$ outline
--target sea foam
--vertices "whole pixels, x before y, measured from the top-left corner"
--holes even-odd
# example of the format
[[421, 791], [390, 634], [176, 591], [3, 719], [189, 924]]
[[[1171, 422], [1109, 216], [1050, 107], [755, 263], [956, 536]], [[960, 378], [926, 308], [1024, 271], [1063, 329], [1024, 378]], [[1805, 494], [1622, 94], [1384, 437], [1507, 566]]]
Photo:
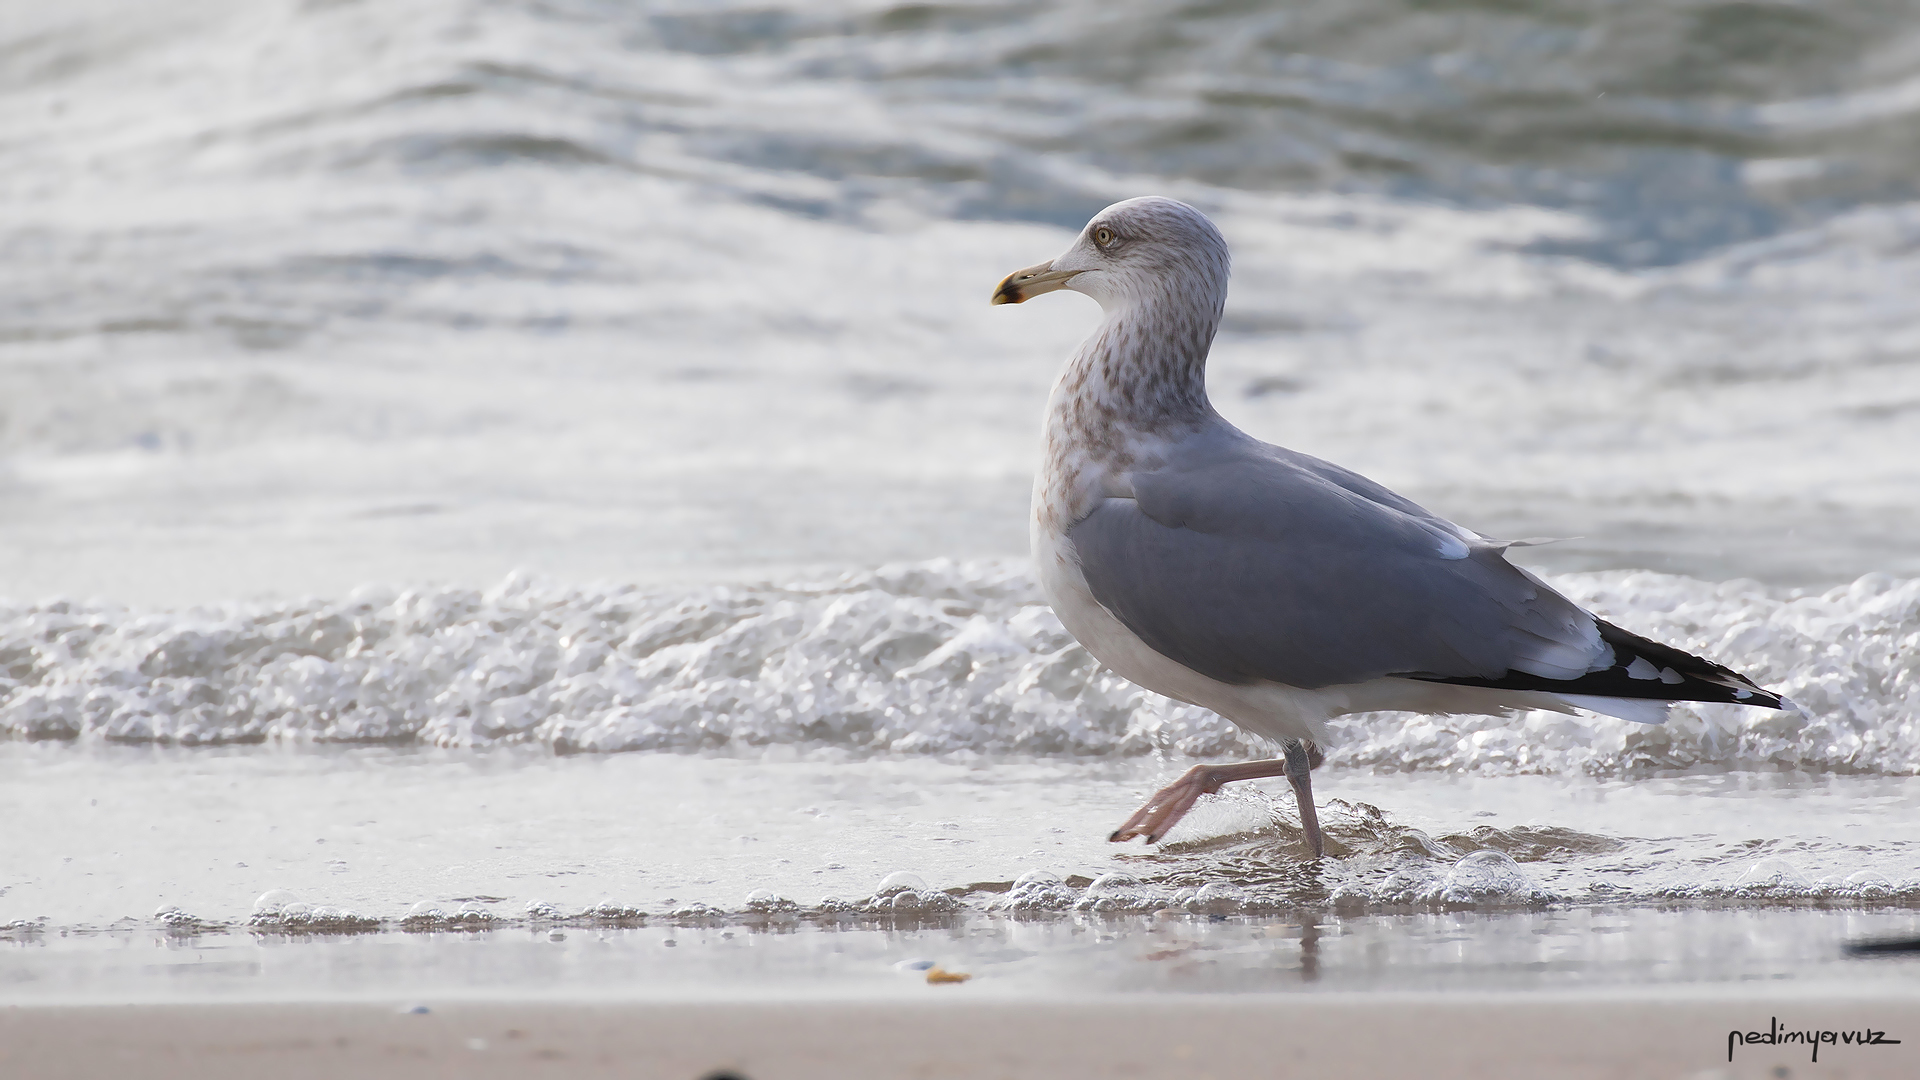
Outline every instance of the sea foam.
[[[980, 753], [1087, 756], [1241, 757], [1266, 750], [1215, 714], [1147, 692], [1104, 670], [1060, 627], [1021, 563], [937, 561], [776, 584], [716, 586], [678, 591], [570, 587], [515, 575], [487, 592], [452, 588], [358, 591], [343, 600], [235, 603], [177, 611], [140, 611], [68, 602], [0, 606], [0, 733], [14, 738], [193, 744], [246, 742], [422, 744], [456, 748], [525, 742], [568, 753], [655, 750], [754, 752], [776, 746], [901, 754]], [[1336, 720], [1334, 763], [1394, 770], [1618, 774], [1719, 765], [1902, 775], [1920, 770], [1920, 581], [1873, 575], [1817, 595], [1786, 594], [1748, 581], [1714, 584], [1644, 571], [1557, 576], [1554, 584], [1617, 623], [1718, 660], [1797, 700], [1803, 714], [1711, 705], [1681, 705], [1664, 727], [1542, 712], [1499, 718], [1367, 714]]]

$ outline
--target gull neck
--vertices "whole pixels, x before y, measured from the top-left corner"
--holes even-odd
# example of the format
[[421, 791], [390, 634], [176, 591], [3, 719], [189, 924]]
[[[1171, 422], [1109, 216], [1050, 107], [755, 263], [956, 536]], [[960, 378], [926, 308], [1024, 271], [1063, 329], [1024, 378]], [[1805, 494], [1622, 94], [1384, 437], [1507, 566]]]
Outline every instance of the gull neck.
[[1117, 422], [1136, 429], [1151, 430], [1205, 422], [1214, 415], [1206, 390], [1206, 361], [1221, 318], [1222, 302], [1158, 289], [1146, 296], [1110, 305], [1100, 326], [1080, 346], [1063, 377], [1063, 385]]

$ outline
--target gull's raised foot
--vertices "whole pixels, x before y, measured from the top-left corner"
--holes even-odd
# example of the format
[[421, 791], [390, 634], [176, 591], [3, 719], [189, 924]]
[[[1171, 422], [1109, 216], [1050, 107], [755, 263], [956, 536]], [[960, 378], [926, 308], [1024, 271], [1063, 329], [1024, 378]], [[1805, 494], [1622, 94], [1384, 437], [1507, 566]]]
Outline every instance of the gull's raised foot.
[[1201, 795], [1216, 793], [1230, 778], [1222, 766], [1195, 765], [1178, 780], [1157, 792], [1119, 828], [1109, 835], [1110, 842], [1124, 842], [1143, 835], [1149, 844], [1157, 842], [1169, 829], [1186, 815]]
[[1201, 795], [1216, 793], [1225, 783], [1284, 775], [1292, 785], [1300, 810], [1302, 828], [1315, 860], [1325, 856], [1324, 842], [1311, 795], [1310, 772], [1323, 758], [1317, 747], [1303, 740], [1295, 740], [1284, 745], [1285, 758], [1232, 764], [1198, 765], [1188, 770], [1180, 779], [1156, 793], [1118, 829], [1109, 835], [1110, 842], [1123, 842], [1144, 835], [1148, 843], [1155, 843], [1174, 825], [1186, 815]]

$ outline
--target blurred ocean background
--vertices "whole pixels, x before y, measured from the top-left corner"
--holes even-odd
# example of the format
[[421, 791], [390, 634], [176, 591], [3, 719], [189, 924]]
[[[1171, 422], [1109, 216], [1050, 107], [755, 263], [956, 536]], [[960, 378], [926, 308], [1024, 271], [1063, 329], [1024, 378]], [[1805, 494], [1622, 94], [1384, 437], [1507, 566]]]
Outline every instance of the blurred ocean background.
[[[1057, 253], [1095, 210], [1139, 193], [1185, 198], [1215, 217], [1234, 248], [1237, 273], [1209, 378], [1220, 411], [1254, 434], [1352, 467], [1483, 533], [1580, 537], [1523, 557], [1615, 622], [1708, 654], [1801, 701], [1807, 717], [1703, 705], [1654, 730], [1609, 719], [1353, 717], [1330, 764], [1391, 774], [1705, 775], [1727, 770], [1891, 779], [1920, 771], [1920, 4], [1890, 2], [1025, 2], [346, 0], [0, 2], [0, 720], [15, 807], [49, 829], [0, 886], [0, 919], [37, 917], [26, 896], [105, 922], [59, 854], [180, 809], [214, 775], [271, 803], [279, 765], [232, 771], [261, 742], [373, 789], [416, 750], [454, 771], [413, 805], [457, 800], [476, 752], [528, 746], [546, 763], [618, 750], [673, 751], [690, 771], [795, 751], [859, 760], [1133, 762], [1074, 826], [1091, 837], [1188, 758], [1258, 752], [1225, 722], [1104, 675], [1046, 612], [1024, 568], [1027, 493], [1047, 386], [1097, 311], [1077, 296], [990, 309], [1001, 275]], [[1664, 850], [1656, 827], [1621, 882], [1581, 879], [1553, 896], [1860, 895], [1920, 896], [1920, 842], [1882, 833], [1870, 858], [1808, 818], [1732, 818]], [[1370, 856], [1348, 896], [1425, 896], [1391, 874], [1414, 846], [1389, 829], [1349, 843]], [[1755, 884], [1746, 819], [1817, 832]], [[1835, 797], [1829, 823], [1870, 821], [1914, 800], [1905, 782]], [[81, 791], [142, 788], [125, 822], [84, 825]], [[230, 869], [195, 895], [201, 914], [278, 882]], [[1049, 772], [1007, 821], [1043, 820], [1068, 784]], [[725, 904], [764, 865], [746, 853], [701, 896]], [[1610, 846], [1477, 845], [1576, 862]], [[1282, 805], [1201, 823], [1228, 835], [1289, 814]], [[1195, 848], [1165, 880], [1244, 862]], [[354, 895], [364, 907], [425, 886], [403, 876]], [[1564, 799], [1544, 789], [1517, 804], [1560, 825]], [[961, 864], [950, 874], [1013, 880], [1021, 866]], [[866, 870], [920, 864], [880, 840]], [[1427, 846], [1437, 876], [1476, 847]], [[713, 818], [691, 846], [746, 827]], [[525, 898], [484, 880], [445, 890]], [[367, 743], [386, 765], [326, 754]]]
[[176, 604], [431, 581], [489, 585], [517, 567], [572, 580], [712, 582], [757, 570], [1022, 554], [1027, 489], [1046, 386], [1096, 311], [1076, 299], [1002, 312], [984, 302], [999, 275], [1055, 253], [1100, 206], [1144, 192], [1181, 196], [1218, 217], [1239, 266], [1211, 381], [1222, 410], [1254, 433], [1350, 465], [1485, 532], [1585, 537], [1537, 555], [1549, 569], [1647, 569], [1798, 586], [1920, 571], [1920, 55], [1920, 9], [1903, 4], [980, 3], [212, 2], [78, 3], [7, 5], [0, 66], [0, 595]]

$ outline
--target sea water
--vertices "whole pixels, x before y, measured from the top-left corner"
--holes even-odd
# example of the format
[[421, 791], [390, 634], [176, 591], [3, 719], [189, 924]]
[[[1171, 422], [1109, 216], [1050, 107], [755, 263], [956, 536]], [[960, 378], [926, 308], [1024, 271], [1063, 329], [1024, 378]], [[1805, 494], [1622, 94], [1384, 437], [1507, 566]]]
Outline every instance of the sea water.
[[[4, 5], [0, 47], [0, 926], [29, 956], [94, 943], [408, 933], [731, 932], [770, 918], [856, 934], [895, 918], [980, 929], [1038, 919], [1131, 941], [1161, 925], [1392, 928], [1437, 951], [1538, 918], [1646, 927], [1622, 972], [1684, 935], [1799, 936], [1788, 967], [1849, 936], [1907, 929], [1920, 889], [1910, 812], [1920, 741], [1920, 208], [1914, 188], [1915, 24], [1900, 8], [1619, 5], [1577, 16], [1537, 4], [1438, 16], [1417, 5], [1350, 0], [1304, 5], [476, 2], [131, 4]], [[1346, 717], [1317, 784], [1335, 861], [1308, 871], [1283, 784], [1228, 789], [1154, 850], [1103, 840], [1143, 797], [1193, 763], [1268, 753], [1216, 716], [1138, 690], [1101, 669], [1044, 608], [1021, 558], [1039, 412], [1055, 370], [1098, 313], [1075, 295], [990, 309], [999, 276], [1059, 252], [1099, 206], [1150, 191], [1189, 199], [1220, 222], [1237, 264], [1208, 383], [1220, 411], [1256, 435], [1341, 462], [1487, 534], [1576, 538], [1523, 552], [1527, 563], [1609, 620], [1724, 662], [1798, 702], [1799, 714], [1686, 705], [1658, 729], [1600, 717]], [[1708, 912], [1741, 913], [1761, 929], [1698, 929]]]

